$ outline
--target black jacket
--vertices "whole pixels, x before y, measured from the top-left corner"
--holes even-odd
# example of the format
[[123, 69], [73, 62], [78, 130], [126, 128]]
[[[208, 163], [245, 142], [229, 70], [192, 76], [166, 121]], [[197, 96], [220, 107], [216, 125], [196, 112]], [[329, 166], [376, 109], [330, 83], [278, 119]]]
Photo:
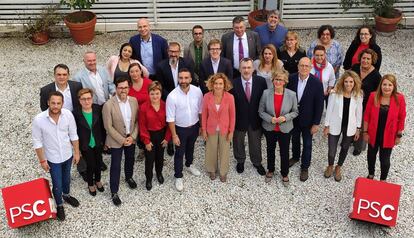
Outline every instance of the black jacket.
[[[207, 57], [207, 58], [203, 60], [200, 66], [199, 79], [199, 83], [201, 91], [202, 89], [203, 94], [206, 94], [208, 91], [205, 81], [207, 81], [210, 76], [214, 74], [213, 65], [212, 67], [211, 57]], [[233, 69], [231, 63], [231, 61], [223, 57], [220, 57], [217, 73], [223, 73], [227, 76], [230, 81], [230, 83], [233, 79]]]
[[[98, 149], [102, 149], [105, 140], [106, 134], [103, 124], [102, 113], [102, 107], [93, 103], [92, 108], [92, 132], [94, 136], [96, 145]], [[77, 127], [77, 131], [79, 139], [79, 147], [81, 151], [86, 151], [88, 147], [90, 139], [91, 133], [91, 129], [82, 113], [81, 108], [73, 112]]]
[[[352, 65], [352, 59], [359, 46], [354, 40], [349, 47], [346, 53], [345, 58], [343, 64], [345, 70], [347, 70], [351, 69]], [[373, 50], [377, 53], [378, 58], [376, 64], [374, 64], [374, 67], [378, 70], [376, 71], [380, 71], [380, 68], [382, 60], [381, 48], [376, 44], [371, 44], [370, 43], [369, 48]]]
[[[48, 110], [48, 106], [47, 102], [49, 95], [51, 92], [55, 92], [56, 90], [55, 82], [54, 82], [45, 86], [40, 89], [40, 106], [42, 111]], [[80, 105], [77, 94], [78, 94], [79, 90], [83, 88], [81, 83], [69, 80], [68, 82], [70, 90], [72, 101], [73, 109], [74, 111], [80, 109]]]

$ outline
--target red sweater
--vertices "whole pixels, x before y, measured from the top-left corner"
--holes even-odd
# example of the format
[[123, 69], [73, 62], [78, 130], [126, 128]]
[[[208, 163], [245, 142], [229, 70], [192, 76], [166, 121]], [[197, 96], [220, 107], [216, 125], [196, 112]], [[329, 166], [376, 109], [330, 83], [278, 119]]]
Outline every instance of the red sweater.
[[143, 78], [143, 84], [140, 90], [139, 91], [135, 90], [131, 85], [128, 95], [134, 97], [135, 97], [138, 102], [139, 108], [145, 101], [149, 100], [149, 95], [148, 90], [149, 86], [152, 82], [153, 81], [147, 78]]
[[160, 103], [160, 107], [158, 112], [153, 108], [149, 100], [144, 102], [140, 107], [138, 119], [139, 125], [139, 132], [141, 140], [144, 144], [150, 144], [150, 135], [149, 131], [157, 131], [162, 129], [166, 127], [165, 140], [169, 141], [171, 138], [171, 133], [168, 126], [166, 122], [166, 109], [165, 104], [162, 100]]
[[[405, 122], [406, 114], [406, 105], [404, 97], [401, 93], [397, 93], [398, 102], [398, 106], [394, 97], [391, 97], [390, 102], [386, 125], [385, 128], [384, 133], [383, 148], [392, 148], [395, 144], [396, 135], [398, 131], [403, 131]], [[372, 92], [369, 97], [364, 115], [364, 122], [368, 123], [368, 134], [370, 139], [369, 142], [371, 146], [375, 145], [376, 136], [378, 124], [379, 113], [379, 109], [380, 105], [375, 105], [374, 101], [376, 92]]]

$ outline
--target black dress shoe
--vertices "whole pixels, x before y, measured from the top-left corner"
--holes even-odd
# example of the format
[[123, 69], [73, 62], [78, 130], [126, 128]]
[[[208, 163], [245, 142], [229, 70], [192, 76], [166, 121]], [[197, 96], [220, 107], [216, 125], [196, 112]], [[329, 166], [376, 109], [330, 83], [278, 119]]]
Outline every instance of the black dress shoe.
[[100, 187], [99, 187], [96, 185], [97, 190], [100, 192], [104, 192], [105, 190], [103, 186], [103, 185]]
[[169, 143], [167, 147], [167, 153], [169, 156], [173, 156], [174, 154], [174, 148], [172, 143]]
[[114, 205], [118, 206], [121, 205], [122, 202], [121, 201], [117, 193], [112, 193], [112, 200], [114, 204]]
[[261, 164], [257, 166], [253, 166], [258, 170], [256, 171], [262, 176], [266, 174], [266, 172], [263, 166]]
[[130, 178], [126, 180], [126, 181], [131, 189], [133, 189], [137, 188], [137, 185], [133, 178]]
[[357, 155], [361, 154], [361, 150], [357, 149], [354, 149], [353, 154], [355, 156], [359, 156]]
[[292, 159], [289, 160], [289, 167], [291, 167], [299, 161], [300, 160], [297, 160], [292, 158]]
[[89, 187], [88, 188], [89, 194], [92, 196], [96, 196], [97, 192], [96, 194], [96, 189], [95, 191], [91, 191]]
[[159, 184], [163, 184], [164, 182], [164, 178], [162, 174], [160, 174], [156, 176], [159, 183]]
[[146, 183], [146, 188], [149, 192], [152, 188], [152, 184], [151, 180], [147, 180]]
[[236, 170], [239, 174], [244, 172], [244, 163], [237, 163], [236, 168]]
[[57, 218], [59, 221], [63, 221], [65, 220], [65, 216], [64, 207], [62, 206], [57, 206]]
[[73, 207], [78, 207], [80, 205], [78, 200], [75, 198], [69, 195], [65, 196], [62, 196], [63, 200]]
[[87, 182], [87, 176], [86, 172], [79, 172], [79, 173], [84, 181]]
[[101, 171], [106, 171], [108, 169], [107, 165], [103, 162], [101, 164]]

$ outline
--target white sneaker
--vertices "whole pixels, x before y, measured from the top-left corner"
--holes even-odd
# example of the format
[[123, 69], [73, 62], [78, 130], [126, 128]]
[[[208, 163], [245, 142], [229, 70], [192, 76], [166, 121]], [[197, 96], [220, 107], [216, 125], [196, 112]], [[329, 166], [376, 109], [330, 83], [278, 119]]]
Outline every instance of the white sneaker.
[[184, 188], [183, 183], [183, 179], [181, 178], [176, 178], [175, 185], [176, 189], [180, 192], [183, 191]]
[[186, 167], [185, 165], [186, 170], [190, 172], [192, 175], [196, 176], [200, 176], [201, 174], [199, 170], [192, 165], [189, 166], [191, 167]]

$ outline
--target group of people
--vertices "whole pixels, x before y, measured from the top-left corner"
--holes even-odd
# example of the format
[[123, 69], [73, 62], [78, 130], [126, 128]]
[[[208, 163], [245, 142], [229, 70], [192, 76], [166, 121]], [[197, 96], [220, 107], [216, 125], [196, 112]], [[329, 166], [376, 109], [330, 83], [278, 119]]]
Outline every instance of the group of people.
[[[101, 180], [101, 171], [108, 168], [102, 160], [102, 153], [106, 151], [111, 154], [110, 173], [110, 186], [112, 202], [117, 206], [122, 203], [118, 193], [120, 181], [122, 155], [124, 154], [125, 181], [132, 190], [138, 186], [133, 177], [136, 145], [140, 149], [139, 157], [145, 157], [146, 190], [152, 190], [154, 164], [156, 178], [159, 184], [164, 184], [163, 169], [165, 147], [169, 156], [174, 156], [175, 187], [179, 191], [184, 190], [183, 169], [195, 176], [200, 176], [200, 170], [193, 165], [195, 143], [200, 134], [205, 141], [205, 169], [210, 179], [226, 182], [229, 169], [231, 143], [238, 173], [244, 173], [246, 156], [245, 138], [247, 133], [249, 158], [259, 174], [269, 183], [275, 175], [276, 144], [279, 143], [281, 182], [287, 187], [289, 183], [289, 168], [301, 160], [300, 181], [308, 180], [312, 154], [312, 138], [319, 130], [323, 112], [326, 108], [323, 134], [328, 137], [328, 165], [324, 173], [326, 179], [333, 175], [336, 181], [343, 179], [341, 169], [351, 144], [354, 144], [354, 155], [359, 155], [368, 142], [368, 178], [374, 179], [375, 163], [378, 152], [381, 164], [381, 180], [386, 180], [390, 165], [390, 157], [393, 146], [400, 143], [403, 133], [406, 113], [404, 96], [397, 91], [396, 77], [390, 74], [380, 76], [381, 49], [375, 42], [375, 32], [367, 26], [360, 27], [344, 58], [341, 45], [334, 38], [335, 32], [331, 25], [321, 26], [317, 33], [318, 39], [313, 42], [307, 52], [299, 46], [298, 33], [288, 30], [280, 24], [278, 11], [270, 11], [267, 24], [247, 32], [245, 20], [240, 16], [233, 18], [233, 30], [223, 35], [221, 39], [203, 40], [204, 28], [198, 24], [192, 28], [193, 41], [184, 50], [184, 57], [180, 57], [181, 45], [151, 32], [149, 20], [138, 19], [138, 34], [122, 45], [118, 56], [111, 56], [105, 67], [97, 64], [95, 51], [86, 51], [83, 60], [85, 66], [69, 81], [69, 68], [62, 63], [54, 67], [55, 81], [40, 90], [41, 113], [34, 118], [32, 125], [33, 144], [41, 166], [51, 174], [58, 219], [64, 220], [63, 200], [75, 207], [80, 204], [70, 193], [70, 170], [72, 162], [78, 165], [78, 170], [87, 182], [89, 193], [93, 196], [105, 190]], [[266, 141], [267, 170], [263, 167], [261, 141], [263, 133]], [[342, 139], [338, 162], [334, 169], [337, 146], [342, 135]], [[342, 63], [346, 71], [340, 75]]]

